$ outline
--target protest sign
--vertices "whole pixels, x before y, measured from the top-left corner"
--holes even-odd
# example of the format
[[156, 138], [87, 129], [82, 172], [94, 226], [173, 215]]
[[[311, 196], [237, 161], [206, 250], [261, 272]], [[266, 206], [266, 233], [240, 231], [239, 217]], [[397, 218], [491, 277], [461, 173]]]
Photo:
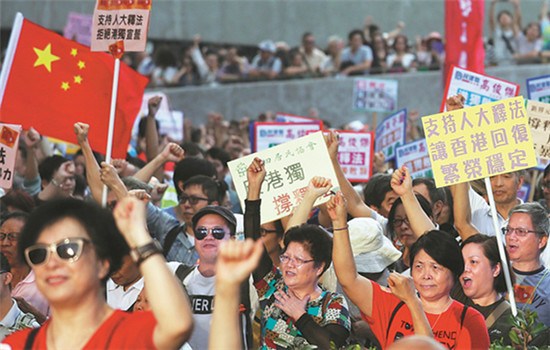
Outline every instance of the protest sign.
[[338, 160], [347, 179], [352, 182], [365, 182], [369, 180], [372, 175], [372, 166], [373, 152], [374, 136], [372, 132], [338, 131], [339, 139], [338, 156]]
[[19, 141], [19, 137], [22, 129], [21, 125], [6, 124], [0, 123], [0, 188], [8, 189], [12, 187], [14, 175], [14, 170]]
[[527, 113], [532, 134], [535, 150], [540, 158], [550, 159], [550, 104], [528, 100], [527, 103]]
[[308, 134], [322, 129], [322, 121], [317, 121], [313, 123], [291, 123], [269, 122], [258, 122], [254, 123], [253, 139], [254, 151], [256, 152], [261, 151], [292, 140], [299, 138]]
[[400, 168], [405, 165], [408, 168], [412, 178], [425, 177], [433, 178], [433, 173], [427, 147], [426, 141], [424, 138], [419, 140], [415, 141], [396, 148], [396, 167]]
[[385, 155], [386, 161], [393, 159], [395, 156], [395, 148], [404, 144], [405, 144], [406, 129], [407, 109], [403, 109], [389, 116], [380, 123], [376, 128], [375, 147], [375, 151], [378, 152], [382, 151]]
[[[316, 132], [300, 138], [232, 161], [228, 163], [234, 185], [242, 206], [244, 209], [244, 201], [247, 196], [247, 169], [256, 156], [265, 162], [266, 175], [261, 192], [262, 203], [261, 208], [261, 222], [264, 223], [279, 219], [290, 214], [293, 210], [302, 200], [310, 180], [315, 176], [320, 176], [331, 179], [333, 185], [337, 186], [338, 182], [327, 149], [322, 132]], [[319, 205], [329, 200], [329, 196], [319, 198], [315, 205]]]
[[358, 111], [387, 112], [392, 112], [397, 108], [398, 88], [398, 80], [389, 80], [366, 78], [357, 78], [354, 80], [353, 99], [353, 110]]
[[63, 35], [64, 37], [75, 41], [86, 46], [91, 46], [91, 38], [92, 16], [88, 14], [84, 14], [73, 12], [69, 12], [66, 24], [64, 28]]
[[319, 120], [318, 119], [301, 116], [290, 114], [277, 112], [276, 115], [276, 122], [298, 123], [307, 123], [316, 122]]
[[519, 85], [489, 76], [469, 71], [465, 69], [453, 66], [448, 75], [445, 92], [441, 106], [440, 111], [445, 111], [445, 102], [450, 97], [459, 94], [463, 95], [465, 99], [464, 106], [469, 107], [512, 97], [519, 95]]
[[531, 189], [529, 184], [524, 183], [518, 190], [517, 195], [517, 197], [521, 199], [525, 202], [529, 201], [529, 197]]
[[523, 101], [523, 97], [517, 97], [463, 109], [423, 117], [422, 120], [434, 176], [437, 187], [441, 187], [532, 167], [536, 165], [536, 158], [526, 110]]
[[527, 79], [527, 87], [528, 99], [531, 100], [547, 103], [550, 103], [550, 75], [545, 75], [547, 76], [543, 76]]
[[145, 50], [150, 11], [152, 0], [120, 0], [116, 1], [104, 0], [97, 0], [97, 2], [93, 17], [91, 51], [109, 51], [111, 45], [121, 41], [124, 43], [124, 52], [140, 52]]

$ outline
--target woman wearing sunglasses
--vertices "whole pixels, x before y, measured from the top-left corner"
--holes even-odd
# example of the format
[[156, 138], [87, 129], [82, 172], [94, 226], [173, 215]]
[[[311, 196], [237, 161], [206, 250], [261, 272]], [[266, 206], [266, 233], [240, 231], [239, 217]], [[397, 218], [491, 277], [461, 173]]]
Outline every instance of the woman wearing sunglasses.
[[[4, 340], [14, 349], [97, 349], [176, 348], [182, 345], [189, 336], [192, 326], [192, 319], [189, 305], [181, 286], [168, 269], [161, 252], [146, 230], [144, 203], [132, 198], [123, 198], [114, 210], [116, 225], [111, 213], [92, 204], [77, 200], [69, 199], [48, 202], [33, 212], [20, 236], [18, 253], [21, 259], [25, 259], [34, 271], [38, 288], [50, 303], [51, 317], [42, 327], [32, 331], [27, 330], [16, 333]], [[120, 267], [123, 256], [128, 253], [129, 248], [148, 286], [147, 295], [153, 312], [126, 313], [109, 307], [105, 299], [105, 283], [111, 273]]]
[[[261, 322], [260, 348], [265, 349], [300, 348], [310, 344], [322, 349], [330, 349], [333, 342], [337, 349], [344, 345], [350, 330], [350, 319], [346, 301], [342, 295], [322, 289], [319, 284], [319, 279], [331, 264], [332, 241], [327, 232], [318, 226], [305, 224], [288, 229], [284, 237], [284, 247], [279, 257], [280, 261], [279, 269], [275, 267], [265, 247], [260, 263], [253, 275], [262, 313]], [[245, 233], [246, 237], [257, 236], [260, 231], [260, 189], [266, 173], [264, 162], [257, 158], [248, 168], [249, 189], [245, 213]]]

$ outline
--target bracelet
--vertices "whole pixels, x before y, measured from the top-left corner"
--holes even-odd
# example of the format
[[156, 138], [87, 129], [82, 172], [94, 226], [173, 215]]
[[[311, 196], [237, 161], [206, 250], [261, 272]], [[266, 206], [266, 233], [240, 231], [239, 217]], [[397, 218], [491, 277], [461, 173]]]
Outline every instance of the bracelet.
[[152, 256], [158, 254], [162, 254], [162, 247], [158, 241], [154, 240], [142, 246], [134, 248], [129, 252], [133, 260], [137, 265], [139, 267], [141, 263], [142, 263], [147, 259]]
[[333, 228], [333, 231], [339, 231], [348, 230], [349, 226], [349, 225], [344, 226], [346, 227], [338, 228]]

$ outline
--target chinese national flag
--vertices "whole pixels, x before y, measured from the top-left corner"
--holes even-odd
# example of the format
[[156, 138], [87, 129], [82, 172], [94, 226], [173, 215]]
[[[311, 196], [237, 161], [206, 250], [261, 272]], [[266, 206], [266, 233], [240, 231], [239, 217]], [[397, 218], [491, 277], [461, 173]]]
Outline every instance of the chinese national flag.
[[[61, 36], [27, 20], [23, 19], [15, 49], [7, 55], [3, 75], [8, 74], [7, 81], [2, 98], [0, 93], [0, 122], [23, 124], [24, 130], [33, 127], [42, 134], [76, 144], [76, 137], [73, 131], [73, 124], [80, 121], [90, 125], [89, 141], [93, 150], [106, 154], [112, 85], [114, 70], [114, 60], [110, 55], [99, 52], [91, 52], [89, 48]], [[120, 69], [113, 142], [113, 158], [125, 158], [131, 135], [131, 130], [140, 108], [147, 79], [121, 62]], [[10, 55], [14, 55], [11, 67], [8, 67]]]

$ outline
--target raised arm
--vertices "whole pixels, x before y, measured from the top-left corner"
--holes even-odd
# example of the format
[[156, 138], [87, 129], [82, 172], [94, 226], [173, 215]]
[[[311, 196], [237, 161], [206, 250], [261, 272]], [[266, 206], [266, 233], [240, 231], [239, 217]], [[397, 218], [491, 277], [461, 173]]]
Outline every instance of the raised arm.
[[101, 162], [100, 178], [103, 184], [105, 184], [109, 190], [113, 192], [118, 200], [122, 199], [128, 195], [128, 191], [126, 187], [120, 178], [114, 166], [105, 162]]
[[347, 201], [347, 209], [350, 215], [354, 217], [373, 217], [373, 210], [366, 205], [346, 177], [338, 161], [338, 136], [336, 132], [330, 131], [328, 135], [325, 135], [325, 140], [333, 166], [336, 174], [340, 189]]
[[372, 282], [368, 279], [358, 274], [357, 271], [350, 243], [347, 219], [345, 200], [342, 192], [338, 192], [327, 204], [328, 212], [331, 218], [334, 232], [333, 239], [333, 248], [332, 255], [333, 263], [337, 278], [345, 293], [356, 306], [367, 316], [371, 316], [373, 308], [373, 291]]
[[102, 197], [102, 189], [103, 184], [100, 178], [100, 167], [95, 158], [90, 145], [88, 141], [89, 125], [81, 122], [74, 123], [74, 131], [76, 135], [78, 143], [81, 148], [85, 161], [87, 183], [90, 189], [92, 196], [96, 202], [101, 203]]
[[[152, 161], [159, 153], [159, 142], [157, 126], [155, 117], [159, 109], [162, 98], [161, 96], [154, 96], [148, 100], [148, 114], [146, 118], [146, 128], [145, 132], [146, 146], [145, 152], [146, 154], [146, 158], [148, 162]], [[156, 172], [157, 178], [162, 179], [163, 175], [162, 170]]]
[[316, 200], [322, 196], [329, 192], [332, 186], [331, 180], [323, 177], [316, 176], [311, 179], [309, 183], [305, 194], [302, 200], [299, 204], [295, 209], [293, 214], [290, 218], [287, 226], [287, 230], [290, 228], [306, 223], [312, 208]]
[[156, 156], [134, 175], [134, 177], [146, 183], [148, 183], [154, 174], [162, 183], [164, 175], [163, 165], [167, 162], [178, 162], [185, 158], [185, 153], [183, 149], [176, 143], [170, 142], [164, 147], [163, 151]]
[[496, 27], [495, 8], [497, 0], [491, 0], [490, 6], [489, 9], [489, 23], [490, 37], [493, 37]]
[[407, 167], [403, 166], [394, 172], [390, 183], [393, 190], [400, 196], [412, 230], [418, 238], [419, 237], [428, 231], [435, 229], [435, 225], [431, 219], [425, 213], [417, 199], [412, 187], [412, 178]]
[[243, 348], [239, 322], [240, 285], [244, 282], [256, 267], [264, 249], [261, 241], [254, 241], [248, 238], [245, 242], [233, 241], [224, 242], [220, 248], [216, 264], [216, 293], [214, 301], [216, 306], [214, 310], [210, 329], [209, 344], [209, 349], [239, 349]]
[[520, 0], [511, 0], [511, 2], [514, 8], [513, 25], [514, 38], [515, 38], [522, 29], [522, 15], [520, 3]]
[[472, 219], [469, 192], [470, 187], [468, 183], [460, 183], [449, 187], [453, 198], [453, 207], [454, 225], [463, 241], [469, 237], [480, 232], [471, 222]]
[[[157, 322], [153, 334], [153, 341], [157, 349], [175, 349], [180, 347], [190, 336], [193, 326], [192, 313], [190, 307], [190, 303], [185, 294], [182, 285], [170, 271], [161, 251], [144, 260], [138, 265], [146, 286], [146, 295]], [[144, 246], [153, 242], [152, 238], [146, 229], [145, 203], [134, 198], [126, 197], [119, 202], [114, 211], [114, 216], [118, 227], [131, 249]]]
[[[244, 223], [245, 237], [255, 240], [260, 240], [261, 236], [260, 231], [260, 223], [261, 219], [260, 215], [261, 201], [260, 197], [262, 184], [265, 178], [266, 173], [264, 161], [256, 157], [249, 166], [247, 170], [248, 190], [245, 204]], [[266, 248], [263, 246], [263, 252], [261, 256], [260, 262], [253, 273], [253, 277], [254, 281], [259, 281], [269, 273], [273, 269], [273, 264]]]

